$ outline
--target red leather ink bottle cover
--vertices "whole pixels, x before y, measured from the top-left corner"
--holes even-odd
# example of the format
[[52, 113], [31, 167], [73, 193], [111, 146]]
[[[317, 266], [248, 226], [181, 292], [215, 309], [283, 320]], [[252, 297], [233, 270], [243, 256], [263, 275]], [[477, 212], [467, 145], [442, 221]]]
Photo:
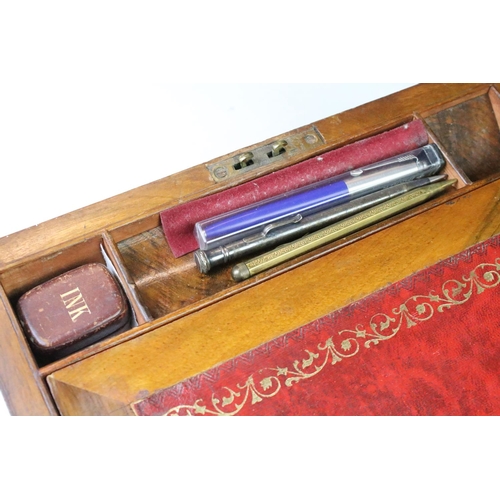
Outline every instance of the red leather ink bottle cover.
[[67, 272], [28, 291], [18, 300], [17, 309], [19, 319], [28, 339], [38, 353], [52, 357], [58, 357], [70, 354], [122, 329], [129, 322], [129, 308], [121, 288], [104, 265], [97, 263], [84, 265]]

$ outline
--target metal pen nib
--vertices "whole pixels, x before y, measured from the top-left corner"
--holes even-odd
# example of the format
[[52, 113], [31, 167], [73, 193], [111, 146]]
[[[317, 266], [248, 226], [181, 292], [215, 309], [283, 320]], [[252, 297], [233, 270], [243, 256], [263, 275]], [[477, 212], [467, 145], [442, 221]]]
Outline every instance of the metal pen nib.
[[296, 257], [334, 241], [350, 234], [422, 203], [444, 191], [457, 182], [453, 179], [418, 188], [346, 219], [314, 232], [290, 243], [285, 244], [273, 250], [244, 263], [238, 264], [232, 269], [232, 276], [235, 281], [241, 281]]
[[298, 238], [306, 234], [319, 229], [400, 195], [423, 186], [440, 182], [446, 179], [447, 175], [439, 175], [402, 183], [376, 192], [332, 208], [304, 217], [300, 214], [295, 215], [268, 225], [260, 232], [252, 236], [209, 250], [197, 250], [194, 254], [195, 261], [199, 271], [205, 274], [215, 267], [240, 258], [260, 251], [269, 249]]

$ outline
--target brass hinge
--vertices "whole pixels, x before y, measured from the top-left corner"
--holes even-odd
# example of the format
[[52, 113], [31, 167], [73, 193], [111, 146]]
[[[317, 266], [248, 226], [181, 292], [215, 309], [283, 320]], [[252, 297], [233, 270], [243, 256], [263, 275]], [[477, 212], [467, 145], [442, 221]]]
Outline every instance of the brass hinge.
[[316, 149], [326, 142], [315, 126], [312, 126], [300, 132], [284, 136], [268, 144], [227, 159], [214, 164], [208, 164], [207, 167], [214, 181], [219, 182], [226, 180], [231, 177], [242, 174], [260, 167], [266, 166], [279, 160], [286, 161], [307, 151]]

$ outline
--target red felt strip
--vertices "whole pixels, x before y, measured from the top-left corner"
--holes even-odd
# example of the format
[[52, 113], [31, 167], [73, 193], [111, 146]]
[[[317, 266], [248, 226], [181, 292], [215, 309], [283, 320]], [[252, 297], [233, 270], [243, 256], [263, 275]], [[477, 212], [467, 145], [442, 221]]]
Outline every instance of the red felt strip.
[[384, 289], [360, 301], [295, 330], [206, 372], [156, 393], [133, 406], [137, 415], [500, 415], [500, 235], [493, 238]]
[[165, 210], [160, 215], [162, 226], [167, 240], [175, 257], [179, 257], [196, 249], [198, 245], [193, 233], [196, 222], [230, 211], [339, 174], [349, 170], [373, 163], [423, 146], [428, 143], [428, 138], [423, 122], [416, 120], [392, 130], [337, 149], [287, 168], [233, 188]]

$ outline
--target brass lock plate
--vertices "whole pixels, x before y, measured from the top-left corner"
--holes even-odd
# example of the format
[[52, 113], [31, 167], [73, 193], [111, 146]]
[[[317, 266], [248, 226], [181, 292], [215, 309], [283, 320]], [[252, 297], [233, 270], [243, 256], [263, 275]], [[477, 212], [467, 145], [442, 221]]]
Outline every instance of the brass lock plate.
[[288, 161], [294, 157], [302, 154], [305, 152], [318, 149], [318, 147], [325, 144], [325, 140], [315, 127], [312, 126], [297, 133], [284, 136], [268, 144], [216, 163], [206, 165], [214, 182], [220, 182], [232, 177], [246, 173], [250, 171], [279, 161], [281, 162]]

